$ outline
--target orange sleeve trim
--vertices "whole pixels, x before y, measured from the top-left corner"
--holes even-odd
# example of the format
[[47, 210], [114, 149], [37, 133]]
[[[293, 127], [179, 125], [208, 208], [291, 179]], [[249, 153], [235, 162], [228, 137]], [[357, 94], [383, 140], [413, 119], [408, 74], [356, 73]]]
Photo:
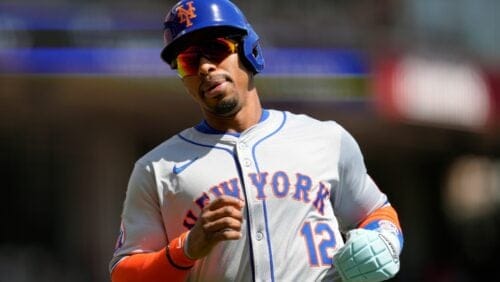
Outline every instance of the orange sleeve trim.
[[167, 249], [167, 257], [172, 264], [177, 267], [183, 269], [187, 269], [191, 268], [194, 264], [196, 260], [191, 259], [186, 256], [184, 249], [185, 241], [189, 232], [184, 232], [183, 234], [171, 241]]
[[388, 205], [389, 206], [385, 206], [378, 209], [373, 212], [359, 224], [359, 227], [362, 228], [371, 223], [375, 221], [383, 220], [387, 220], [395, 224], [400, 231], [402, 229], [401, 228], [397, 213], [395, 209], [392, 206]]
[[[149, 281], [153, 282], [168, 281], [184, 281], [188, 273], [188, 270], [193, 266], [195, 261], [188, 258], [183, 254], [183, 244], [187, 234], [183, 233], [182, 235], [176, 238], [166, 247], [157, 252], [133, 254], [123, 259], [116, 265], [111, 274], [111, 278], [112, 282], [130, 282]], [[181, 244], [180, 250], [176, 247]], [[183, 255], [186, 260], [182, 259]], [[182, 251], [182, 255], [178, 253]]]

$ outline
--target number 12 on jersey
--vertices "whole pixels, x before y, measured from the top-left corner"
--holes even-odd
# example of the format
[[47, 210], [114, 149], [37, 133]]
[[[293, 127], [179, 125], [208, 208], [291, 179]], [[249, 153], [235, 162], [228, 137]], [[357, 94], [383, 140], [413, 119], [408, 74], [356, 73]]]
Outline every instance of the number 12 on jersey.
[[331, 266], [333, 262], [333, 250], [336, 246], [336, 242], [335, 235], [330, 226], [330, 225], [324, 222], [312, 222], [306, 221], [301, 229], [301, 234], [304, 238], [306, 245], [311, 266], [315, 267], [320, 266]]

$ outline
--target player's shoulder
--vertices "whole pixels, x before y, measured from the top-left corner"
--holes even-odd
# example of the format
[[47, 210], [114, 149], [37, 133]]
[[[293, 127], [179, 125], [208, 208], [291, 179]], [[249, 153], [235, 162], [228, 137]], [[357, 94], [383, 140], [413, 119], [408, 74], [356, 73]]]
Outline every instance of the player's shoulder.
[[300, 134], [306, 134], [312, 137], [319, 138], [324, 138], [332, 140], [338, 140], [353, 139], [353, 138], [349, 131], [342, 125], [336, 121], [332, 119], [320, 119], [312, 116], [306, 113], [296, 113], [288, 111], [283, 111], [286, 117], [287, 131], [288, 133], [292, 131], [300, 132]]
[[284, 111], [287, 121], [290, 126], [308, 127], [312, 130], [322, 129], [320, 130], [333, 130], [337, 131], [342, 129], [342, 126], [334, 120], [323, 120], [312, 116], [306, 113], [297, 113], [289, 111]]
[[182, 147], [186, 145], [179, 136], [188, 132], [192, 131], [192, 128], [188, 128], [179, 133], [175, 134], [176, 135], [171, 136], [147, 152], [138, 159], [136, 163], [139, 164], [146, 165], [168, 159], [185, 151]]

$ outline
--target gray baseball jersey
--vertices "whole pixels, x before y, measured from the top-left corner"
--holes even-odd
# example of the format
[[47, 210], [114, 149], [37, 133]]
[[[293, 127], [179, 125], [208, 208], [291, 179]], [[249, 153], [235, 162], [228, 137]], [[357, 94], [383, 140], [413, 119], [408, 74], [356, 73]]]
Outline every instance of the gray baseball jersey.
[[110, 265], [111, 269], [125, 256], [135, 253], [157, 251], [167, 246], [168, 242], [193, 227], [202, 208], [210, 201], [222, 195], [229, 195], [245, 201], [243, 229], [241, 240], [220, 242], [205, 258], [198, 260], [188, 275], [188, 281], [314, 281], [332, 278], [335, 270], [332, 265], [333, 255], [344, 243], [340, 232], [353, 228], [367, 215], [387, 202], [387, 198], [367, 174], [362, 155], [356, 142], [348, 132], [334, 121], [319, 121], [308, 116], [273, 110], [264, 110], [259, 123], [239, 134], [224, 134], [213, 129], [203, 122], [170, 138], [137, 161], [131, 176], [122, 213], [122, 233]]

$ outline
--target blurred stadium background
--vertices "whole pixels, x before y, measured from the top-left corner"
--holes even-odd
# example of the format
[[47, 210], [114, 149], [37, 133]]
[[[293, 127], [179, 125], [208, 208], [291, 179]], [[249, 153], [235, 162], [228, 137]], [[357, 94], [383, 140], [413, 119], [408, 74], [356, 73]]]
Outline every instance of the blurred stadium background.
[[[499, 20], [500, 1], [492, 0], [318, 0], [312, 1], [282, 0], [235, 1], [244, 11], [262, 38], [267, 68], [256, 80], [265, 106], [306, 113], [321, 119], [334, 119], [346, 127], [359, 141], [370, 173], [400, 212], [406, 243], [402, 256], [402, 270], [393, 281], [494, 281], [499, 277], [500, 223], [500, 28]], [[107, 267], [119, 229], [119, 218], [129, 174], [136, 159], [172, 134], [199, 121], [198, 108], [185, 94], [180, 81], [158, 58], [162, 45], [162, 22], [165, 12], [176, 1], [2, 0], [0, 4], [0, 164], [2, 192], [0, 210], [0, 281], [109, 281]]]

